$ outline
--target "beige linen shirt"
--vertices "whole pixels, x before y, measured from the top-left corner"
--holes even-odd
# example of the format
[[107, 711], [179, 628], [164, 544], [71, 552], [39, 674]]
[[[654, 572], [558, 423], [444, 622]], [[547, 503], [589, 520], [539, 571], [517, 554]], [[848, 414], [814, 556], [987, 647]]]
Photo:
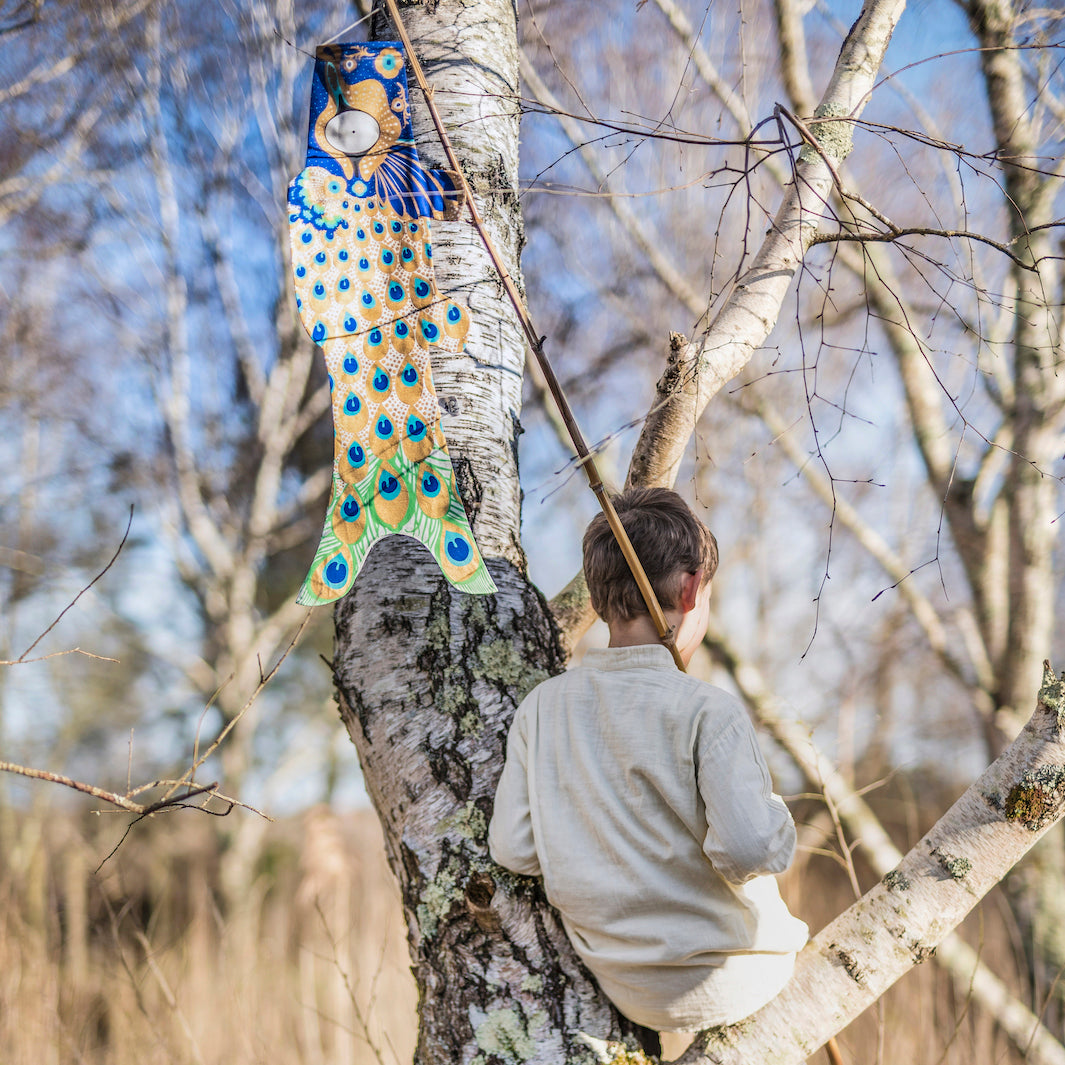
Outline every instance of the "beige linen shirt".
[[791, 974], [795, 952], [804, 945], [809, 930], [784, 907], [773, 875], [789, 866], [795, 847], [795, 828], [784, 802], [775, 794], [747, 712], [730, 694], [678, 671], [668, 650], [658, 644], [588, 651], [581, 666], [540, 684], [520, 705], [509, 733], [506, 760], [489, 829], [489, 845], [494, 861], [519, 874], [543, 876], [547, 897], [558, 910], [576, 950], [621, 1012], [636, 1022], [660, 1031], [697, 1029], [741, 1020], [777, 994]]

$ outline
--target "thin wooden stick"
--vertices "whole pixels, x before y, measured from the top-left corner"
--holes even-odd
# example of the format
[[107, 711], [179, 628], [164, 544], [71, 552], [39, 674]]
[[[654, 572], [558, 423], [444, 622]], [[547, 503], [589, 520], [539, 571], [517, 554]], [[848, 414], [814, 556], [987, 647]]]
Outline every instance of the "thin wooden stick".
[[434, 91], [428, 84], [412, 44], [406, 32], [395, 0], [385, 0], [389, 13], [407, 53], [408, 59], [424, 98], [451, 168], [460, 183], [473, 222], [517, 314], [529, 345], [535, 356], [566, 427], [581, 465], [637, 584], [661, 640], [670, 652], [678, 668], [686, 671], [675, 642], [675, 631], [666, 618], [654, 590], [608, 495], [594, 459], [585, 442], [569, 404], [543, 348], [543, 338], [535, 330], [528, 309], [487, 233], [463, 170], [455, 154], [433, 98]]

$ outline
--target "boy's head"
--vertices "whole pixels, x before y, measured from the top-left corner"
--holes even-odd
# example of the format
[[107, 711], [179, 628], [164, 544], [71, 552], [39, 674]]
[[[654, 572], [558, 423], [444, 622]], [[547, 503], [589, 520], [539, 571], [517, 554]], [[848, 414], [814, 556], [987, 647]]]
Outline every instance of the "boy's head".
[[[637, 488], [612, 497], [613, 504], [664, 610], [677, 608], [681, 580], [684, 575], [703, 570], [703, 584], [709, 582], [718, 566], [718, 546], [712, 532], [696, 517], [681, 497], [671, 490], [660, 488]], [[600, 513], [590, 523], [583, 539], [584, 571], [594, 610], [609, 625], [630, 620], [648, 612], [642, 596], [604, 515]]]

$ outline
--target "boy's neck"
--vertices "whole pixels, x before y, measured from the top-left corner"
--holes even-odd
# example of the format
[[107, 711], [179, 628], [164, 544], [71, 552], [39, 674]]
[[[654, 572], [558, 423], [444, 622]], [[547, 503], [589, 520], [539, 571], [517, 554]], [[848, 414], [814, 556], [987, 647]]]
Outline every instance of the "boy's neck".
[[[610, 637], [608, 646], [612, 648], [630, 647], [650, 644], [662, 646], [662, 642], [656, 628], [649, 615], [642, 615], [635, 618], [624, 621], [615, 622], [609, 626]], [[672, 625], [676, 625], [677, 620], [670, 612], [666, 612], [667, 621]]]
[[[707, 630], [712, 583], [702, 581], [703, 569], [681, 576], [678, 607], [663, 611], [666, 621], [674, 630], [674, 637], [680, 658], [686, 668]], [[658, 631], [649, 614], [641, 614], [631, 619], [614, 621], [609, 624], [610, 638], [608, 646], [614, 648], [662, 644]]]

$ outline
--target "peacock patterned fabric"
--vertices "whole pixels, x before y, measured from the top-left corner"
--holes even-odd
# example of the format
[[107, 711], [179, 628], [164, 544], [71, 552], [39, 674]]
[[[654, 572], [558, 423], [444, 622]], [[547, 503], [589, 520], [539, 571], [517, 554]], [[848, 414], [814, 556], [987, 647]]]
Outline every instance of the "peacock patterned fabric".
[[347, 593], [372, 545], [387, 534], [407, 533], [429, 548], [449, 582], [465, 592], [485, 594], [496, 590], [477, 548], [455, 483], [431, 372], [432, 351], [463, 352], [470, 321], [465, 307], [437, 290], [433, 270], [430, 219], [457, 216], [462, 199], [449, 172], [423, 168], [412, 138], [403, 47], [391, 42], [328, 45], [317, 49], [312, 88], [306, 167], [288, 187], [290, 236], [297, 303], [302, 323], [325, 354], [335, 432], [332, 492], [320, 545], [296, 601], [310, 606], [332, 602]]

